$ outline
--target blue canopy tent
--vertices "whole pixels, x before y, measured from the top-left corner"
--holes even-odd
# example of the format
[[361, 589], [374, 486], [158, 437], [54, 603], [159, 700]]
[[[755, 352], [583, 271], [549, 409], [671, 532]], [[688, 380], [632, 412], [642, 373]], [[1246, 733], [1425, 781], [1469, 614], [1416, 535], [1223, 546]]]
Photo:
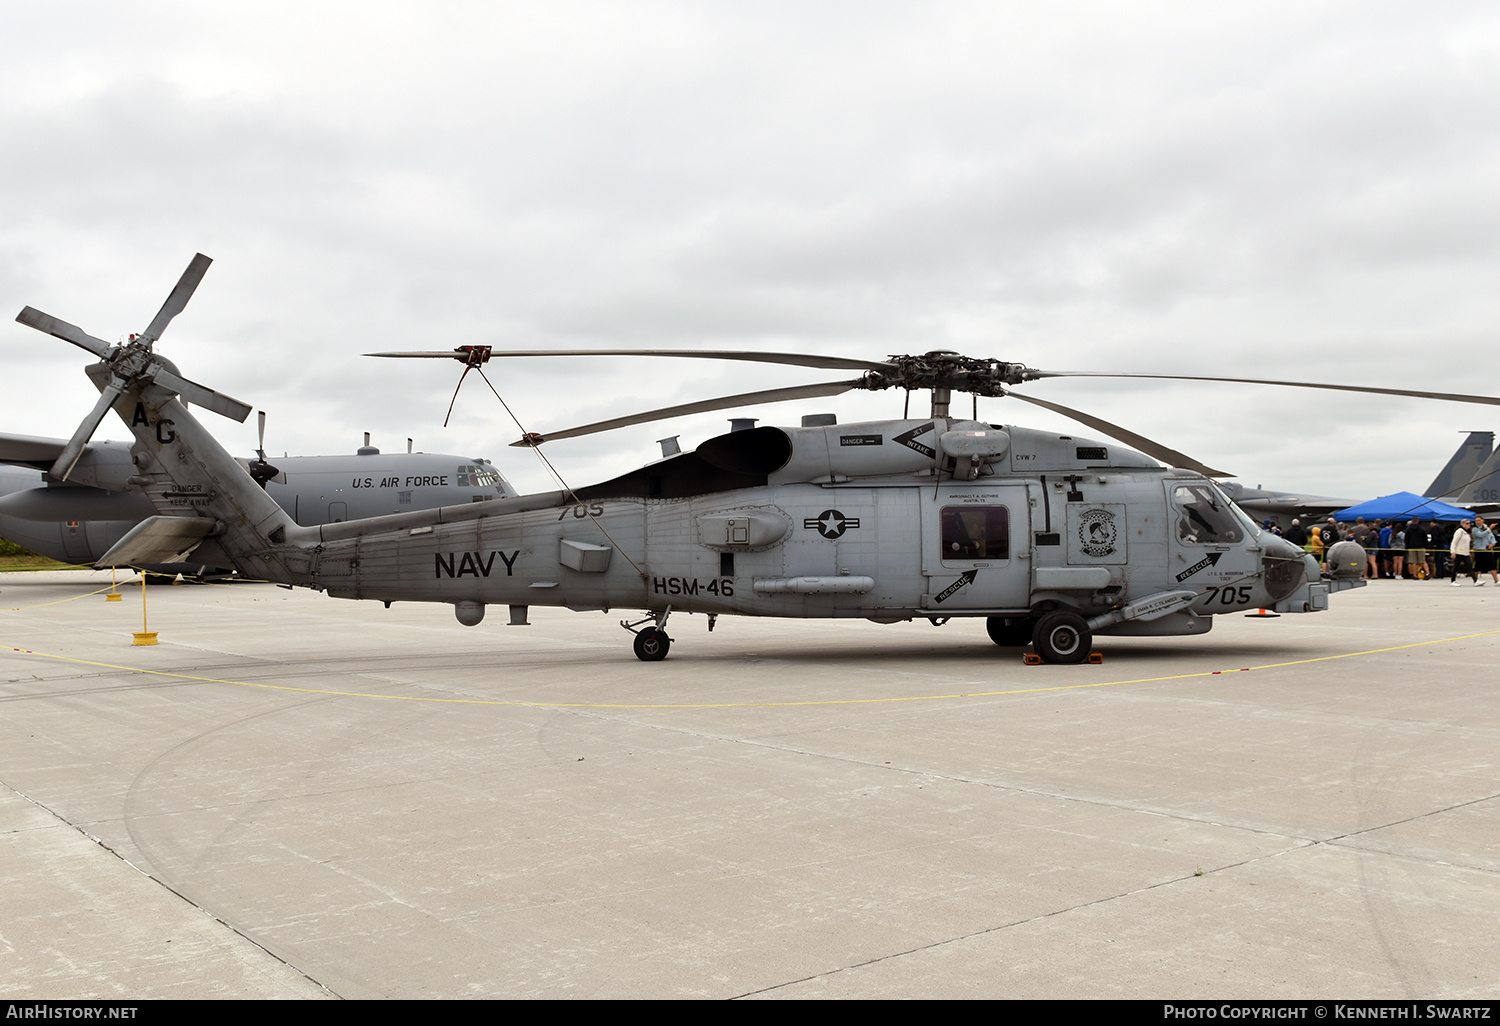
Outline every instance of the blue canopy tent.
[[1375, 499], [1335, 512], [1334, 518], [1341, 522], [1352, 522], [1361, 517], [1368, 522], [1377, 519], [1384, 521], [1396, 519], [1405, 521], [1414, 517], [1422, 520], [1459, 521], [1474, 516], [1468, 510], [1409, 492], [1400, 492]]

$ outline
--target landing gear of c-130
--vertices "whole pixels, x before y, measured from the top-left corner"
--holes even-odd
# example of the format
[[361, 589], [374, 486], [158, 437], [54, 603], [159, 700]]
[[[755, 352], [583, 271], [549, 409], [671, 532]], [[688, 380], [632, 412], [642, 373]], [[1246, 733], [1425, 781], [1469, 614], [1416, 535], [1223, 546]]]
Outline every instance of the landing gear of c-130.
[[[633, 622], [622, 620], [620, 625], [634, 635], [633, 649], [637, 658], [643, 661], [662, 661], [670, 651], [671, 639], [666, 633], [664, 627], [670, 612], [668, 607], [660, 614], [648, 612], [644, 619]], [[651, 625], [638, 630], [644, 624]]]

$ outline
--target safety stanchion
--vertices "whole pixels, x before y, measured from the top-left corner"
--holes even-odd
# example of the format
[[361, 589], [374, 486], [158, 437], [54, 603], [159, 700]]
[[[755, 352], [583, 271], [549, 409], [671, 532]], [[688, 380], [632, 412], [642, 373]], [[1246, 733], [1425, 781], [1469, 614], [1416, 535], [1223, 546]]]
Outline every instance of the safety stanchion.
[[143, 570], [141, 574], [142, 602], [143, 626], [142, 631], [134, 633], [134, 639], [132, 644], [136, 646], [158, 645], [158, 637], [157, 632], [149, 631], [147, 621], [146, 592], [148, 573]]

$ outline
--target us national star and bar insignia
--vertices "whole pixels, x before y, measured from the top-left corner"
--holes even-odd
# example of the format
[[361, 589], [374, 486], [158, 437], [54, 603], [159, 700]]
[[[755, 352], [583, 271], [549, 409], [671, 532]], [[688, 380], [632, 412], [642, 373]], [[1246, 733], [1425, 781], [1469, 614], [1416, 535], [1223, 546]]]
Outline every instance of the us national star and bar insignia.
[[829, 509], [821, 513], [817, 518], [804, 518], [804, 529], [817, 529], [822, 537], [830, 539], [836, 539], [842, 536], [848, 529], [856, 529], [860, 527], [860, 518], [845, 517], [839, 510]]

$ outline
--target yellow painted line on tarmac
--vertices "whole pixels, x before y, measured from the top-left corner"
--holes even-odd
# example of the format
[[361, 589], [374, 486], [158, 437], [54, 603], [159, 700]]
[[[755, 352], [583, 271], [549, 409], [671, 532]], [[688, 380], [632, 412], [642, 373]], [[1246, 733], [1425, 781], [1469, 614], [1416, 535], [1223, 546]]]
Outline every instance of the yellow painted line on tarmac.
[[0, 612], [23, 611], [67, 603], [90, 597], [110, 591], [116, 585], [110, 585], [66, 598], [32, 605], [17, 607], [4, 607]]
[[92, 565], [49, 563], [47, 564], [8, 566], [0, 566], [0, 573], [33, 573], [75, 570], [93, 570]]
[[1495, 630], [1429, 641], [1256, 666], [1110, 681], [1002, 690], [884, 698], [803, 700], [797, 701], [674, 704], [662, 703], [576, 703], [548, 701], [492, 700], [397, 695], [296, 687], [288, 685], [238, 681], [85, 660], [0, 644], [0, 650], [81, 665], [201, 683], [220, 684], [304, 694], [428, 703], [512, 707], [642, 710], [764, 708], [885, 704], [1013, 696], [1182, 680], [1299, 666], [1453, 643], [1498, 635], [1500, 630]]

